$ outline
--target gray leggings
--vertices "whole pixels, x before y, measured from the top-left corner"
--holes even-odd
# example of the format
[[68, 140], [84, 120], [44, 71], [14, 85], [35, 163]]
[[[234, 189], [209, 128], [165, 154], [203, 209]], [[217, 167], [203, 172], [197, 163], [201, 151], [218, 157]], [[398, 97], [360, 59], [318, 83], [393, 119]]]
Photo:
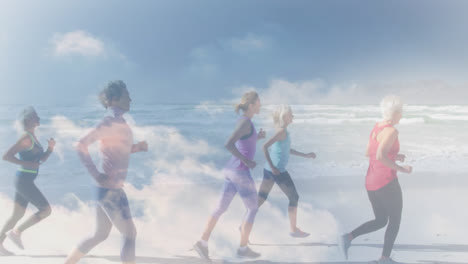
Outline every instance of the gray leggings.
[[135, 248], [136, 230], [130, 210], [127, 197], [123, 189], [107, 189], [98, 187], [98, 204], [96, 210], [96, 227], [94, 235], [80, 243], [78, 248], [82, 253], [86, 254], [97, 245], [107, 239], [113, 225], [116, 227], [123, 236], [123, 245], [121, 251], [121, 260], [124, 262], [131, 262], [135, 261]]
[[37, 176], [37, 173], [22, 172], [18, 171], [15, 180], [15, 188], [16, 190], [14, 200], [15, 204], [13, 213], [4, 225], [0, 233], [0, 243], [3, 243], [6, 237], [6, 232], [7, 232], [14, 228], [17, 223], [24, 215], [27, 207], [30, 202], [32, 204], [39, 210], [17, 228], [21, 232], [36, 224], [51, 214], [51, 209], [49, 203], [45, 197], [37, 187], [34, 182]]

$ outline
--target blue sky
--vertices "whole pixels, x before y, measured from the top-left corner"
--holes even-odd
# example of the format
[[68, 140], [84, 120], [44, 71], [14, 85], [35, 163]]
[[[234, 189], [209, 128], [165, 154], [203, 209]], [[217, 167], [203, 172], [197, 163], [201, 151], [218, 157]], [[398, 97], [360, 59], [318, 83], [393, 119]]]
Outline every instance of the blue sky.
[[[236, 88], [248, 86], [267, 90], [273, 80], [285, 80], [289, 82], [320, 81], [321, 85], [318, 94], [327, 94], [336, 84], [344, 88], [355, 85], [370, 87], [390, 86], [394, 89], [412, 89], [402, 83], [437, 82], [446, 90], [463, 88], [467, 82], [468, 58], [468, 20], [466, 13], [468, 2], [462, 1], [262, 1], [20, 1], [0, 1], [0, 83], [3, 94], [0, 103], [29, 104], [77, 104], [89, 101], [108, 80], [119, 79], [126, 81], [134, 101], [142, 103], [196, 103], [204, 101], [215, 101], [231, 97]], [[460, 99], [459, 91], [454, 98]]]

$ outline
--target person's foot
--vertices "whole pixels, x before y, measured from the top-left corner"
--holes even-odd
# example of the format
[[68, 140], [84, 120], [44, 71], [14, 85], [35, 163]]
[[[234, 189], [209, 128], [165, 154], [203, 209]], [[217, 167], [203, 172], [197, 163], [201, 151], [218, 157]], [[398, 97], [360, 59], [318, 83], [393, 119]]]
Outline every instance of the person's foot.
[[211, 262], [211, 259], [209, 257], [209, 252], [208, 247], [203, 245], [200, 240], [198, 243], [197, 241], [193, 247], [194, 250], [198, 253], [201, 258], [210, 262]]
[[3, 245], [0, 245], [0, 256], [10, 256], [14, 255], [14, 253], [9, 251], [6, 249], [5, 248]]
[[18, 247], [23, 250], [24, 250], [24, 246], [21, 239], [21, 235], [16, 233], [17, 232], [11, 231], [7, 234], [7, 235], [10, 240]]
[[247, 246], [245, 249], [239, 248], [237, 251], [237, 256], [244, 258], [248, 258], [253, 259], [257, 258], [261, 256], [261, 254], [254, 251]]
[[341, 235], [339, 238], [339, 247], [343, 254], [346, 260], [348, 259], [348, 250], [351, 244], [351, 242], [350, 235], [346, 233], [346, 234]]
[[306, 232], [305, 232], [296, 227], [296, 230], [294, 232], [290, 232], [290, 236], [297, 238], [304, 238], [309, 236], [311, 234]]
[[395, 261], [389, 257], [387, 258], [381, 257], [383, 258], [381, 258], [376, 262], [379, 264], [401, 264], [403, 263]]

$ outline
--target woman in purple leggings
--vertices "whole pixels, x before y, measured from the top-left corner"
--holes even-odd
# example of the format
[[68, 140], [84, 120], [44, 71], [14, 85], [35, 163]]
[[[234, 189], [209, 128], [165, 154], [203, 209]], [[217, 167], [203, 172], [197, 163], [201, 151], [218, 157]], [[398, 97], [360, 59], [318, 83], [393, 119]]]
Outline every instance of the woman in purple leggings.
[[253, 160], [255, 153], [257, 140], [265, 138], [265, 132], [261, 130], [257, 133], [251, 120], [254, 115], [259, 113], [261, 105], [260, 100], [257, 93], [252, 91], [244, 94], [240, 102], [235, 109], [238, 114], [240, 109], [244, 113], [238, 120], [236, 128], [224, 146], [232, 153], [232, 157], [227, 164], [224, 170], [225, 180], [222, 196], [216, 209], [209, 219], [205, 229], [201, 238], [194, 246], [194, 248], [202, 258], [209, 260], [208, 247], [208, 240], [220, 216], [226, 211], [234, 197], [238, 192], [247, 210], [241, 229], [241, 237], [240, 246], [237, 252], [238, 257], [253, 258], [258, 258], [260, 254], [252, 250], [247, 246], [249, 237], [257, 211], [258, 205], [257, 192], [255, 184], [250, 174], [250, 170], [256, 166], [256, 162]]

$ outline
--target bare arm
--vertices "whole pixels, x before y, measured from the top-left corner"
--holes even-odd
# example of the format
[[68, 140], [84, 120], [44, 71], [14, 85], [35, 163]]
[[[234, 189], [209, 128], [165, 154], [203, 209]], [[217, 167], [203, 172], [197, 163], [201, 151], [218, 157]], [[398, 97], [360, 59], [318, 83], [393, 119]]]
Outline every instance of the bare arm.
[[300, 152], [296, 150], [291, 148], [290, 150], [290, 154], [306, 158], [314, 158], [314, 159], [316, 158], [316, 154], [312, 152], [308, 153], [306, 153]]
[[48, 160], [48, 159], [53, 151], [55, 146], [55, 140], [52, 138], [48, 140], [48, 147], [46, 151], [42, 156], [40, 159], [40, 162], [43, 163]]
[[273, 171], [272, 172], [276, 175], [280, 174], [279, 173], [278, 169], [273, 165], [269, 152], [268, 153], [268, 148], [276, 142], [281, 140], [286, 134], [286, 132], [284, 128], [282, 128], [279, 130], [269, 139], [265, 143], [262, 148], [266, 159]]
[[88, 146], [103, 137], [104, 130], [101, 124], [98, 127], [94, 129], [81, 139], [78, 143], [76, 147], [77, 152], [81, 161], [93, 178], [97, 180], [98, 182], [101, 177], [101, 173], [98, 170], [90, 155], [88, 150]]
[[[380, 161], [381, 163], [390, 168], [393, 170], [408, 173], [408, 170], [405, 168], [396, 164], [395, 161], [391, 160], [388, 156], [388, 153], [393, 145], [398, 136], [398, 132], [396, 129], [392, 128], [386, 128], [386, 129], [380, 133], [385, 133], [382, 136], [381, 141], [377, 150], [376, 157], [376, 159]], [[385, 130], [388, 130], [387, 133]]]
[[131, 153], [143, 152], [147, 152], [148, 150], [148, 145], [146, 141], [142, 141], [140, 142], [136, 143], [138, 144], [133, 144], [132, 146]]
[[249, 121], [244, 119], [243, 119], [238, 122], [238, 123], [233, 133], [229, 138], [225, 144], [225, 148], [234, 156], [241, 160], [244, 164], [250, 168], [255, 167], [255, 165], [251, 163], [254, 162], [249, 160], [245, 157], [245, 156], [240, 153], [235, 145], [235, 141], [236, 142], [244, 136], [248, 135], [251, 131], [252, 128]]
[[17, 158], [16, 154], [20, 152], [28, 149], [32, 146], [33, 142], [27, 134], [25, 134], [11, 147], [7, 151], [3, 156], [3, 160], [7, 161], [11, 163], [19, 165], [27, 168], [36, 169], [39, 167], [39, 162], [28, 161], [24, 161]]

